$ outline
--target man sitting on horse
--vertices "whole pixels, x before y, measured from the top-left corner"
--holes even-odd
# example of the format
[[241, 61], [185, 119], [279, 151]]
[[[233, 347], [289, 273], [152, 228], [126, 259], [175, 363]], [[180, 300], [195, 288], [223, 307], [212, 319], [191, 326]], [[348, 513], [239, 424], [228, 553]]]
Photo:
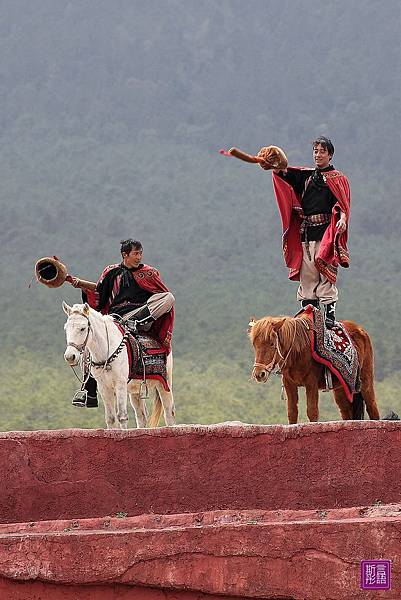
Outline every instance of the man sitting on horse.
[[[316, 168], [290, 167], [284, 170], [273, 170], [273, 186], [282, 220], [283, 230], [283, 250], [285, 261], [290, 271], [289, 276], [290, 280], [300, 281], [297, 296], [303, 307], [311, 304], [319, 309], [319, 301], [324, 305], [326, 327], [333, 327], [335, 320], [335, 308], [338, 297], [336, 282], [338, 266], [349, 267], [349, 254], [347, 246], [348, 226], [350, 206], [350, 190], [347, 178], [330, 164], [334, 151], [334, 147], [330, 139], [320, 136], [313, 143], [313, 158]], [[262, 162], [261, 167], [267, 170], [272, 166]]]
[[[134, 334], [140, 332], [147, 331], [149, 336], [159, 341], [161, 345], [165, 347], [167, 354], [171, 351], [171, 347], [174, 319], [174, 297], [162, 281], [158, 271], [153, 267], [142, 263], [143, 249], [141, 242], [131, 239], [121, 241], [121, 247], [122, 263], [106, 266], [96, 283], [80, 279], [72, 276], [70, 282], [74, 287], [83, 289], [83, 300], [88, 302], [90, 306], [104, 314], [115, 314], [123, 320]], [[96, 387], [96, 381], [90, 377], [86, 386], [88, 393], [88, 400], [85, 406], [97, 406]], [[82, 401], [76, 404], [82, 405]]]

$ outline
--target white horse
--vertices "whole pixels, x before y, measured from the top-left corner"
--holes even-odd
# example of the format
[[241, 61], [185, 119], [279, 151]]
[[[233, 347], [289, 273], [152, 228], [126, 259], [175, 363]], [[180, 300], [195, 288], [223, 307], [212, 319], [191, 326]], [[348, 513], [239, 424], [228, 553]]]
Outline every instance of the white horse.
[[[127, 348], [123, 339], [123, 335], [111, 316], [105, 316], [89, 307], [88, 303], [82, 304], [75, 304], [71, 307], [63, 301], [63, 309], [68, 318], [64, 328], [66, 333], [67, 345], [64, 357], [69, 366], [76, 366], [84, 349], [88, 349], [92, 362], [92, 376], [96, 379], [105, 407], [105, 417], [107, 428], [127, 429], [128, 425], [127, 396], [128, 394], [136, 417], [137, 427], [157, 427], [163, 408], [166, 425], [170, 426], [175, 425], [175, 415], [172, 391], [165, 391], [162, 383], [156, 380], [147, 379], [148, 390], [153, 392], [153, 409], [148, 423], [148, 414], [145, 399], [140, 395], [141, 381], [137, 380], [128, 381], [129, 369]], [[170, 390], [172, 390], [172, 369], [173, 365], [172, 352], [167, 356], [167, 381]]]

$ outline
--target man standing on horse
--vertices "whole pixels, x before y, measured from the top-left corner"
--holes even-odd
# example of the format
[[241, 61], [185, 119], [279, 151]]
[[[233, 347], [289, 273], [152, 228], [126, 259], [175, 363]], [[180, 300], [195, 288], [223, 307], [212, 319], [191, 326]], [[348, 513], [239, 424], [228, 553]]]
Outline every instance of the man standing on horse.
[[[119, 315], [133, 333], [147, 331], [149, 336], [157, 340], [166, 348], [167, 354], [171, 351], [171, 347], [174, 319], [174, 297], [162, 281], [158, 271], [153, 267], [142, 263], [143, 249], [141, 242], [131, 239], [121, 241], [121, 248], [122, 262], [108, 266], [104, 269], [96, 283], [80, 279], [72, 276], [70, 282], [74, 287], [83, 289], [83, 300], [88, 302], [91, 307], [105, 314]], [[96, 382], [93, 378], [89, 378], [87, 387], [88, 399], [86, 406], [97, 406], [96, 389]]]
[[[311, 304], [318, 309], [320, 301], [324, 308], [326, 326], [331, 328], [335, 321], [335, 309], [338, 298], [338, 292], [336, 284], [338, 265], [347, 268], [349, 264], [349, 254], [347, 246], [348, 228], [350, 208], [350, 188], [347, 178], [330, 164], [334, 153], [334, 146], [330, 139], [320, 136], [313, 143], [313, 158], [316, 168], [294, 167], [273, 171], [273, 186], [283, 224], [283, 252], [286, 264], [289, 269], [289, 279], [300, 282], [297, 297], [303, 307]], [[272, 168], [267, 162], [260, 165], [266, 170]]]

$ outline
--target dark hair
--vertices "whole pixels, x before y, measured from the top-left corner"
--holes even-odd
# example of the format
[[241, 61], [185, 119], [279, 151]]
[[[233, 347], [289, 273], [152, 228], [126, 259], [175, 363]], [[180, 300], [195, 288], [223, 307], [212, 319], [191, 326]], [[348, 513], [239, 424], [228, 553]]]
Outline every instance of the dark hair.
[[142, 250], [143, 248], [141, 242], [130, 238], [131, 239], [121, 240], [120, 245], [121, 243], [121, 249], [120, 247], [121, 254], [129, 254], [132, 250], [133, 249], [138, 250]]
[[330, 139], [323, 136], [321, 136], [317, 138], [312, 142], [313, 148], [315, 148], [315, 146], [319, 144], [325, 149], [326, 149], [331, 157], [334, 155], [334, 150], [335, 152], [334, 146], [331, 140]]

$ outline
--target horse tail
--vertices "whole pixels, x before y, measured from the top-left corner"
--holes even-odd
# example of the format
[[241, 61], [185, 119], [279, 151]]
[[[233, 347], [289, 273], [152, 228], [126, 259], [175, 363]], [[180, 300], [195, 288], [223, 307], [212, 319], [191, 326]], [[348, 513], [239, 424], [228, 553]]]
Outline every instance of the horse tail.
[[360, 393], [354, 395], [353, 406], [356, 400], [357, 403], [353, 408], [353, 418], [362, 420], [364, 417], [363, 413], [365, 404], [370, 419], [378, 420], [380, 419], [380, 415], [376, 400], [374, 385], [374, 356], [372, 344], [368, 333], [361, 326], [360, 329], [364, 342], [364, 346], [362, 356], [359, 356], [360, 362], [360, 375], [361, 389]]
[[156, 387], [155, 392], [155, 397], [153, 403], [152, 413], [151, 414], [148, 422], [148, 426], [151, 428], [157, 427], [159, 423], [163, 408], [159, 393]]
[[352, 404], [352, 419], [355, 420], [364, 420], [364, 406], [365, 404], [363, 396], [361, 392], [358, 392], [354, 394]]

